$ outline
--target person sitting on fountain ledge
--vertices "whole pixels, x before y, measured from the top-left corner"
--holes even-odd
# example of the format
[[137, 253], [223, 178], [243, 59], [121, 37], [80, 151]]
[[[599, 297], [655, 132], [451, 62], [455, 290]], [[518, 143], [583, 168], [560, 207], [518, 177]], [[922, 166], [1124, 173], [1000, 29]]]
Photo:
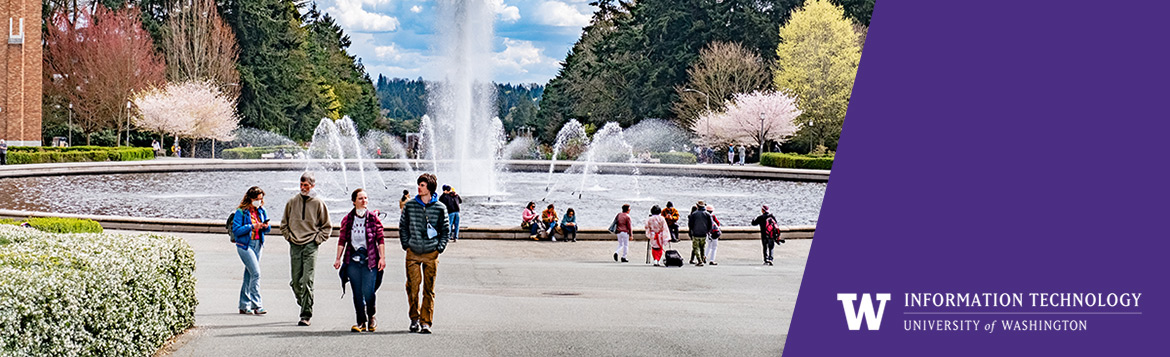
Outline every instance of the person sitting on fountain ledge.
[[[430, 335], [434, 306], [434, 283], [437, 272], [437, 258], [446, 248], [450, 235], [450, 229], [446, 206], [439, 203], [434, 191], [437, 187], [437, 178], [432, 174], [424, 173], [417, 179], [419, 195], [407, 203], [399, 221], [400, 241], [403, 249], [406, 253], [405, 261], [407, 282], [406, 286], [409, 308], [409, 316], [411, 320], [410, 331]], [[422, 287], [422, 296], [421, 307], [419, 303], [420, 283]]]
[[555, 230], [558, 225], [558, 217], [553, 204], [549, 204], [546, 209], [547, 210], [542, 211], [541, 218], [542, 228], [552, 241], [556, 242], [555, 235]]
[[309, 326], [312, 315], [313, 300], [313, 286], [317, 253], [319, 245], [329, 239], [332, 229], [327, 208], [323, 201], [317, 197], [312, 190], [315, 186], [315, 178], [311, 172], [305, 172], [300, 179], [300, 193], [294, 196], [286, 203], [281, 223], [282, 234], [290, 245], [291, 279], [290, 283], [298, 304], [301, 308], [299, 326]]

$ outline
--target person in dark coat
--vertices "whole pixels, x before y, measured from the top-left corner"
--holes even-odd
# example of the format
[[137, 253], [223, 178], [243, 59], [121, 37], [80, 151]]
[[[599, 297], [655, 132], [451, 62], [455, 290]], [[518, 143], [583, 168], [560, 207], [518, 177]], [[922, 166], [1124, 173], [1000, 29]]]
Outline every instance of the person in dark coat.
[[706, 239], [712, 228], [712, 220], [710, 215], [706, 210], [704, 201], [699, 201], [696, 206], [694, 211], [688, 216], [688, 224], [689, 232], [692, 242], [692, 260], [696, 266], [704, 266], [705, 260]]
[[439, 201], [443, 203], [446, 207], [448, 212], [449, 220], [451, 226], [450, 231], [450, 241], [454, 242], [458, 240], [459, 227], [460, 221], [460, 205], [462, 201], [461, 197], [454, 191], [452, 187], [448, 185], [444, 185], [442, 188], [444, 193], [439, 197]]
[[769, 206], [763, 204], [761, 211], [762, 214], [754, 219], [750, 224], [760, 226], [762, 246], [763, 246], [763, 251], [764, 265], [773, 266], [773, 252], [776, 240], [768, 231], [768, 221], [771, 220], [775, 225], [775, 218], [769, 211]]

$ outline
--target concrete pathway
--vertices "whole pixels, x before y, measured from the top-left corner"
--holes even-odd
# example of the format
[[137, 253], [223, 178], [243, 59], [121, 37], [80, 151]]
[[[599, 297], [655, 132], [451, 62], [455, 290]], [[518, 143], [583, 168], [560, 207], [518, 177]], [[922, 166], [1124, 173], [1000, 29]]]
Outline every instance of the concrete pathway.
[[[614, 242], [586, 242], [568, 243], [468, 240], [455, 243], [440, 257], [434, 335], [408, 334], [402, 252], [396, 240], [388, 241], [389, 267], [378, 296], [379, 331], [360, 334], [348, 332], [355, 319], [349, 290], [342, 298], [340, 282], [332, 265], [336, 239], [323, 244], [317, 263], [315, 316], [311, 327], [296, 327], [298, 312], [289, 284], [288, 244], [275, 236], [263, 250], [261, 289], [267, 316], [239, 315], [236, 302], [242, 277], [242, 265], [226, 234], [177, 234], [187, 239], [196, 251], [198, 304], [195, 326], [162, 352], [177, 356], [228, 356], [251, 355], [300, 356], [336, 355], [531, 356], [572, 355], [605, 356], [714, 356], [718, 355], [777, 356], [782, 352], [811, 240], [791, 240], [776, 250], [777, 266], [762, 267], [759, 241], [721, 241], [717, 266], [661, 268], [645, 265], [644, 244], [635, 246], [627, 264], [612, 261]], [[690, 253], [689, 243], [674, 245], [686, 258]]]

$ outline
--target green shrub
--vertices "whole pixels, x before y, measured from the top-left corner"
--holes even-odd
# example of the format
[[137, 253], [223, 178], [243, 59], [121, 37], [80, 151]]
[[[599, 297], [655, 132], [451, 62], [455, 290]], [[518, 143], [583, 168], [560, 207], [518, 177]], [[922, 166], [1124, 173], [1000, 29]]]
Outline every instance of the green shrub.
[[54, 233], [102, 233], [103, 229], [100, 223], [92, 220], [71, 218], [38, 217], [36, 218], [30, 218], [26, 220], [32, 227], [45, 232]]
[[147, 160], [155, 158], [152, 148], [113, 147], [81, 146], [64, 148], [56, 147], [17, 147], [11, 148], [7, 158], [10, 164], [59, 163], [64, 162], [90, 162]]
[[41, 231], [52, 233], [103, 233], [103, 228], [99, 222], [87, 219], [44, 217], [31, 217], [24, 220], [0, 219], [0, 225], [20, 225], [27, 222], [31, 226]]
[[93, 355], [99, 356], [152, 355], [169, 339], [192, 325], [196, 306], [193, 251], [186, 241], [170, 236], [102, 234], [52, 234], [24, 228], [0, 226], [0, 236], [11, 243], [0, 245], [0, 308], [0, 355], [47, 355], [60, 356]]
[[819, 157], [817, 156], [809, 156], [781, 153], [764, 153], [761, 158], [760, 164], [766, 166], [785, 168], [812, 169], [831, 170], [833, 164], [834, 158], [830, 156]]
[[697, 159], [694, 154], [686, 152], [660, 152], [658, 153], [652, 153], [652, 157], [660, 160], [660, 163], [675, 164], [697, 164]]

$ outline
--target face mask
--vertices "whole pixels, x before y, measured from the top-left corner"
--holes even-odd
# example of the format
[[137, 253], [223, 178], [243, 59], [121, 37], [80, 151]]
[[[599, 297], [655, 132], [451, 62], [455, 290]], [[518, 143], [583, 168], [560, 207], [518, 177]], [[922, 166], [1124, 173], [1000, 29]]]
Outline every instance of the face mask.
[[253, 200], [252, 203], [253, 206], [257, 208], [260, 208], [262, 204], [262, 201], [260, 200]]

